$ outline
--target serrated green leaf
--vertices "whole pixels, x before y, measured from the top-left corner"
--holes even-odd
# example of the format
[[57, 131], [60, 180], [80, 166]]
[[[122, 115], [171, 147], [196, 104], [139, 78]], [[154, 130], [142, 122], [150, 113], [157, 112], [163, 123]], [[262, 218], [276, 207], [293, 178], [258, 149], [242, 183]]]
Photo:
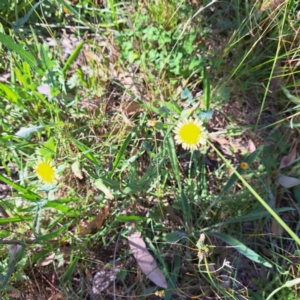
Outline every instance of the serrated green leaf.
[[45, 159], [52, 159], [52, 158], [56, 151], [56, 146], [55, 139], [52, 137], [45, 142], [44, 142], [42, 146], [39, 150], [40, 155]]
[[29, 123], [29, 127], [21, 127], [15, 134], [16, 137], [18, 137], [26, 139], [30, 139], [32, 134], [41, 130], [44, 129], [44, 126], [40, 125], [41, 126], [37, 126], [30, 124]]

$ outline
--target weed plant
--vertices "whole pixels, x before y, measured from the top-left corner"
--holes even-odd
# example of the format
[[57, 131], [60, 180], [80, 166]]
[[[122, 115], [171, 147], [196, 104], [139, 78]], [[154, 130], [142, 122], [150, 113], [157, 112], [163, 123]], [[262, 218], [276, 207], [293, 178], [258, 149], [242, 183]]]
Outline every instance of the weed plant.
[[[166, 1], [100, 1], [82, 0], [69, 2], [62, 0], [29, 1], [3, 1], [0, 5], [0, 217], [1, 231], [0, 293], [2, 299], [36, 299], [37, 295], [51, 299], [299, 299], [299, 203], [300, 199], [298, 163], [299, 116], [299, 30], [300, 18], [298, 1]], [[155, 279], [145, 272], [129, 241], [132, 232], [140, 233], [145, 246], [143, 250], [157, 265]]]

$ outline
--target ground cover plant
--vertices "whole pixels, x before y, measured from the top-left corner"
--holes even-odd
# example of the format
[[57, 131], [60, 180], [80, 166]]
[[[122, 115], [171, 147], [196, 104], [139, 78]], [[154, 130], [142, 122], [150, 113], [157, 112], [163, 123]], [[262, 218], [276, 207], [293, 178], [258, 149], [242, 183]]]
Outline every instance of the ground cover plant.
[[299, 205], [300, 201], [299, 156], [299, 77], [300, 55], [299, 43], [300, 1], [203, 1], [151, 0], [147, 1], [49, 0], [27, 1], [1, 1], [0, 7], [0, 215], [1, 230], [0, 295], [2, 299], [299, 299]]

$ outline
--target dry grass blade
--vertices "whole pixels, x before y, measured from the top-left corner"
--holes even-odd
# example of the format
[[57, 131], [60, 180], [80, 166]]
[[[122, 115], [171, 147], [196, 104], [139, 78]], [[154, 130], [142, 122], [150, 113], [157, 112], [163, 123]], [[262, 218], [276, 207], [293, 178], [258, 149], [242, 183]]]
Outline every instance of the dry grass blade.
[[164, 275], [157, 265], [154, 259], [147, 249], [144, 241], [142, 237], [140, 232], [129, 233], [128, 237], [130, 248], [138, 264], [142, 271], [147, 277], [150, 280], [158, 286], [167, 289], [167, 284], [166, 279]]

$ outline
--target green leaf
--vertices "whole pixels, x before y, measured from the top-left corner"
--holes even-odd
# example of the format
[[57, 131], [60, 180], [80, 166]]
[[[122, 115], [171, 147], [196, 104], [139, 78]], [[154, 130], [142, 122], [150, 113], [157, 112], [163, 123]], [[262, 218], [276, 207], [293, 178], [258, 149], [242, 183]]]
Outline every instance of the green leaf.
[[95, 157], [91, 152], [92, 150], [90, 149], [85, 145], [77, 140], [73, 138], [72, 139], [72, 140], [77, 147], [81, 150], [84, 156], [92, 162], [96, 164], [98, 164], [98, 160]]
[[68, 206], [66, 206], [60, 203], [55, 200], [51, 201], [48, 201], [46, 205], [43, 207], [50, 207], [55, 209], [59, 211], [61, 211], [67, 213], [68, 216], [73, 215], [80, 215], [80, 211], [78, 211], [78, 212]]
[[[181, 108], [178, 104], [178, 103], [174, 101], [172, 102], [158, 101], [157, 103], [161, 105], [161, 108], [159, 109], [166, 108], [171, 111], [177, 114], [180, 114], [182, 109]], [[163, 112], [164, 114], [164, 111]]]
[[62, 285], [66, 284], [67, 283], [71, 280], [72, 276], [73, 273], [79, 259], [79, 256], [78, 256], [76, 257], [75, 257], [69, 265], [66, 271], [65, 272], [65, 273], [62, 280]]
[[29, 123], [29, 127], [21, 127], [15, 134], [16, 137], [18, 137], [22, 138], [27, 139], [27, 140], [31, 138], [32, 134], [41, 130], [44, 129], [44, 126], [40, 125], [41, 126], [37, 126], [30, 124]]
[[26, 198], [28, 200], [36, 201], [41, 199], [41, 197], [37, 194], [36, 194], [29, 190], [21, 186], [13, 181], [12, 181], [4, 176], [0, 174], [0, 180], [1, 180], [12, 187], [23, 194], [19, 196]]
[[19, 104], [19, 98], [17, 93], [11, 89], [8, 85], [3, 85], [5, 84], [0, 83], [0, 89], [5, 92], [6, 95], [8, 100], [12, 102], [12, 103]]
[[16, 217], [2, 218], [0, 218], [0, 224], [7, 224], [19, 222], [28, 221], [32, 220], [34, 218], [31, 216], [20, 216]]
[[135, 216], [118, 216], [117, 215], [116, 220], [122, 222], [137, 221], [144, 221], [148, 219], [147, 217]]
[[130, 142], [132, 138], [132, 131], [127, 137], [121, 147], [120, 151], [119, 151], [115, 160], [113, 164], [113, 167], [109, 174], [109, 175], [111, 178], [113, 174], [117, 167], [118, 167], [122, 157], [124, 156], [125, 152], [126, 149]]
[[210, 96], [211, 98], [210, 83], [209, 74], [206, 69], [206, 66], [204, 66], [203, 69], [203, 88], [204, 92], [203, 96], [204, 102], [204, 107], [206, 111], [208, 111], [210, 107]]
[[40, 155], [44, 158], [47, 159], [52, 159], [53, 155], [54, 155], [56, 150], [56, 146], [55, 139], [52, 137], [45, 142], [44, 142], [42, 146], [39, 150]]
[[172, 276], [168, 278], [168, 286], [166, 290], [165, 291], [165, 295], [164, 300], [171, 300], [174, 295], [174, 291], [175, 293], [177, 289], [176, 283], [178, 279], [179, 272], [181, 268], [181, 258], [179, 255], [175, 255], [174, 259], [173, 257], [173, 262], [172, 271], [170, 272], [172, 275]]
[[234, 247], [236, 250], [249, 259], [264, 266], [268, 268], [272, 268], [272, 265], [266, 260], [261, 256], [245, 245], [239, 241], [230, 236], [223, 234], [215, 232], [211, 232], [213, 233], [207, 233], [210, 235], [215, 236], [221, 239], [227, 243], [228, 244]]
[[65, 78], [67, 72], [69, 69], [72, 63], [75, 61], [79, 54], [85, 42], [83, 41], [80, 43], [79, 43], [73, 52], [70, 56], [65, 64], [65, 66], [64, 66], [62, 71]]
[[22, 46], [18, 44], [16, 44], [12, 38], [2, 33], [0, 33], [0, 42], [10, 50], [16, 53], [17, 54], [25, 61], [31, 66], [35, 66], [37, 65], [37, 61], [35, 57], [33, 56], [31, 52], [24, 50]]
[[284, 93], [287, 98], [292, 102], [296, 104], [300, 104], [300, 98], [293, 95], [282, 85], [280, 85], [280, 87]]
[[45, 1], [43, 0], [40, 1], [32, 6], [32, 7], [24, 17], [19, 19], [13, 24], [13, 28], [14, 34], [18, 32], [18, 31], [28, 20], [31, 15], [38, 5], [39, 5]]
[[166, 242], [171, 243], [176, 243], [180, 241], [187, 236], [186, 232], [175, 231], [167, 234], [166, 233], [165, 240]]
[[182, 187], [180, 177], [180, 172], [178, 164], [176, 152], [175, 150], [176, 148], [172, 137], [171, 134], [167, 134], [169, 135], [166, 138], [166, 142], [167, 148], [169, 155], [170, 160], [174, 173], [177, 184], [180, 191], [182, 190]]
[[57, 230], [53, 232], [49, 233], [39, 237], [34, 241], [37, 243], [41, 243], [41, 244], [47, 241], [52, 240], [55, 238], [56, 238], [64, 231], [68, 228], [71, 223], [67, 223], [69, 224], [66, 224]]
[[181, 199], [183, 215], [186, 226], [188, 226], [189, 222], [190, 222], [191, 210], [189, 203], [189, 202], [183, 191], [181, 191]]
[[15, 270], [16, 266], [18, 262], [22, 257], [25, 251], [25, 246], [20, 243], [21, 244], [11, 245], [9, 247], [10, 261], [9, 266], [4, 278], [2, 279], [1, 290], [5, 287], [9, 280], [12, 274]]
[[182, 88], [181, 95], [181, 99], [186, 99], [193, 98], [192, 94], [191, 93], [188, 88], [184, 88], [183, 90]]

